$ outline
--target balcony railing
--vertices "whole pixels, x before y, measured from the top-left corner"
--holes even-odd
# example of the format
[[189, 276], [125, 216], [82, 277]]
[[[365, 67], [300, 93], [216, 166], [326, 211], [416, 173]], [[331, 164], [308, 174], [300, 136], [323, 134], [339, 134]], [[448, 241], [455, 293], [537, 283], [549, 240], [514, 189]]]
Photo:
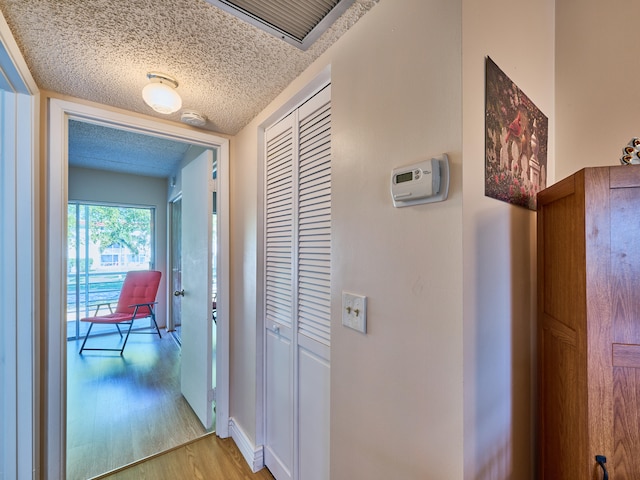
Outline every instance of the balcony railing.
[[[82, 272], [78, 274], [70, 272], [67, 278], [67, 339], [83, 337], [87, 327], [81, 324], [80, 319], [94, 314], [98, 304], [113, 302], [115, 308], [122, 285], [127, 271], [114, 271], [112, 272]], [[108, 313], [108, 308], [100, 311], [100, 314]], [[111, 331], [110, 326], [105, 326], [105, 331]], [[92, 333], [97, 330], [97, 324]]]

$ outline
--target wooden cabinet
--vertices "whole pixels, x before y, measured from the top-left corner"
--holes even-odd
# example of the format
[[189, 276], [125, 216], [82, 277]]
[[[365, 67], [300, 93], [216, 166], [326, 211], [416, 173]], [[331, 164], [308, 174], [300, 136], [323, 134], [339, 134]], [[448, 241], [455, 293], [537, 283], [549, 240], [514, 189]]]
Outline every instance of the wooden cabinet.
[[622, 166], [586, 168], [542, 191], [538, 196], [537, 234], [538, 238], [538, 326], [537, 330], [538, 366], [539, 478], [545, 480], [603, 479], [604, 471], [595, 460], [596, 454], [605, 456], [610, 480], [640, 480], [640, 166]]

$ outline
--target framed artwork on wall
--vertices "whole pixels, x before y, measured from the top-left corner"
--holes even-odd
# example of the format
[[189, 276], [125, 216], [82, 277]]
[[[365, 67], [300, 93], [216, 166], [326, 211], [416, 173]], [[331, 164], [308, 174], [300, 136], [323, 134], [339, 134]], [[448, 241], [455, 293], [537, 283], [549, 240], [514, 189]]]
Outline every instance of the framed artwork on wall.
[[536, 209], [536, 194], [546, 187], [548, 127], [548, 119], [520, 89], [490, 58], [486, 56], [485, 71], [486, 76], [485, 109], [485, 195], [489, 197], [534, 210]]

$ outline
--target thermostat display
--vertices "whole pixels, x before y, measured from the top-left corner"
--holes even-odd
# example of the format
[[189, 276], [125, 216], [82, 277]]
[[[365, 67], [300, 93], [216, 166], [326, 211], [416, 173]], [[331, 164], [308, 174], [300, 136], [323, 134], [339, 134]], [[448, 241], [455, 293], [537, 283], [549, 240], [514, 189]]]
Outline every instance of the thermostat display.
[[[408, 172], [400, 174], [396, 175], [395, 183], [402, 183], [413, 180], [414, 178], [414, 172]], [[417, 177], [419, 174], [419, 170], [415, 172]]]

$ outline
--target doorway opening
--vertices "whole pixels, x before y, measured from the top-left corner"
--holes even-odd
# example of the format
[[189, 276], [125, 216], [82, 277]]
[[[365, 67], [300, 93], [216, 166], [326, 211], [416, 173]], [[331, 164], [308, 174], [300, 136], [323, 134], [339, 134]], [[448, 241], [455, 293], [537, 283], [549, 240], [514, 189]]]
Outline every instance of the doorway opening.
[[[181, 394], [181, 353], [171, 336], [132, 335], [122, 358], [103, 352], [79, 352], [86, 331], [85, 322], [77, 322], [83, 327], [77, 339], [67, 340], [66, 425], [66, 479], [90, 478], [195, 439], [207, 433]], [[105, 170], [95, 170], [71, 164], [68, 174], [68, 196], [72, 215], [68, 219], [68, 265], [86, 263], [76, 270], [83, 273], [89, 284], [69, 282], [68, 297], [73, 297], [73, 287], [87, 291], [91, 307], [80, 308], [80, 318], [93, 315], [97, 296], [119, 295], [120, 289], [112, 274], [132, 269], [159, 269], [166, 278], [167, 179]], [[114, 326], [96, 324], [92, 331], [92, 347], [111, 348], [123, 342]], [[162, 328], [166, 313], [166, 288], [158, 294], [155, 309], [158, 323]], [[133, 327], [145, 329], [152, 321], [141, 320]], [[93, 335], [98, 327], [103, 327], [99, 335]], [[103, 305], [101, 313], [109, 313], [107, 307]], [[168, 416], [157, 412], [172, 412]], [[70, 143], [71, 152], [76, 147]], [[93, 279], [100, 280], [95, 286]]]
[[[66, 342], [60, 340], [66, 339], [66, 234], [68, 151], [66, 142], [69, 120], [84, 121], [189, 143], [215, 150], [221, 181], [218, 194], [222, 208], [219, 212], [220, 235], [218, 241], [221, 258], [218, 274], [218, 312], [216, 359], [217, 371], [216, 414], [218, 421], [216, 434], [221, 437], [229, 436], [228, 417], [228, 259], [228, 175], [229, 141], [209, 133], [160, 123], [148, 119], [132, 117], [125, 113], [103, 110], [94, 106], [77, 104], [66, 100], [51, 99], [49, 103], [49, 168], [47, 172], [47, 201], [49, 205], [47, 231], [47, 251], [52, 252], [47, 258], [47, 281], [48, 287], [45, 320], [49, 327], [45, 339], [48, 368], [45, 378], [47, 425], [43, 447], [48, 453], [44, 469], [51, 478], [61, 478], [65, 477], [67, 403], [65, 387], [67, 381]], [[162, 295], [169, 295], [167, 284]], [[171, 337], [167, 336], [168, 340], [174, 343]]]

